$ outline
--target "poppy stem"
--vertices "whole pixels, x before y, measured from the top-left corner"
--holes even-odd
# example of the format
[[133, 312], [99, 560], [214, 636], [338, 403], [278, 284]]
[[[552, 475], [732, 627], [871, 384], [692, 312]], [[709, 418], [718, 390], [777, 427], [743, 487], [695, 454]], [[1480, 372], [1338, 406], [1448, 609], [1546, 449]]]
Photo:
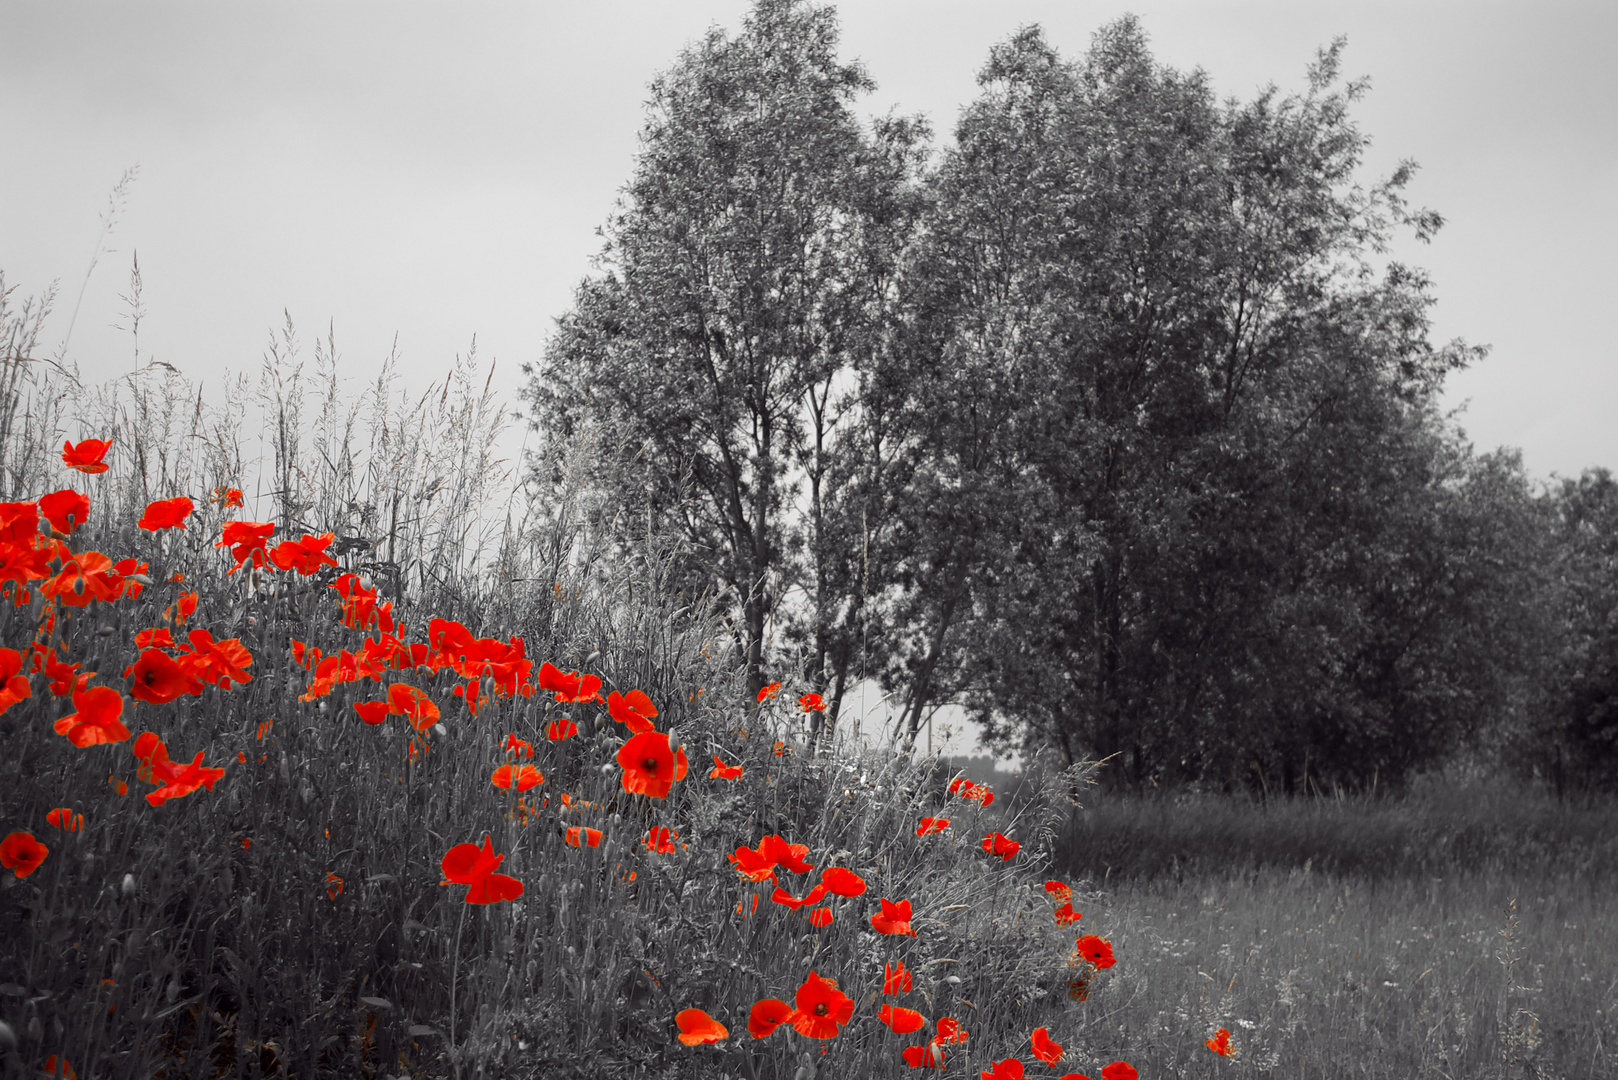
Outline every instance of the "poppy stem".
[[456, 1010], [455, 1006], [456, 992], [456, 977], [458, 973], [458, 958], [467, 905], [462, 903], [452, 955], [450, 990], [449, 1051], [454, 1076], [459, 1080], [460, 1070], [455, 1044]]

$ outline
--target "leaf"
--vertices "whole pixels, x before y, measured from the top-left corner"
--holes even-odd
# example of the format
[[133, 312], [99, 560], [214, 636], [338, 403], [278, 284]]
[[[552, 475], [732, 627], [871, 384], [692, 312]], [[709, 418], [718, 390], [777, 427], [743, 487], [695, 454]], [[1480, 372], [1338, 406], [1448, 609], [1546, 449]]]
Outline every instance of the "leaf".
[[384, 1010], [390, 1009], [393, 1007], [391, 1002], [384, 998], [369, 996], [362, 996], [359, 1000], [363, 1003], [377, 1009]]

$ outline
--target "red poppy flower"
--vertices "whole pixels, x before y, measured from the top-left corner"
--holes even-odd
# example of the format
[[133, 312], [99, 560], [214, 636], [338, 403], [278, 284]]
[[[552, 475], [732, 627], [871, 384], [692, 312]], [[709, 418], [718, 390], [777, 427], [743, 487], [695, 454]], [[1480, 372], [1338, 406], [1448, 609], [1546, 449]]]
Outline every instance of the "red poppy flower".
[[176, 658], [180, 668], [199, 685], [204, 683], [216, 685], [223, 689], [229, 689], [232, 682], [244, 684], [252, 680], [245, 669], [253, 664], [252, 656], [238, 639], [216, 641], [208, 630], [198, 628], [188, 635], [189, 651]]
[[804, 1037], [819, 1039], [828, 1039], [836, 1036], [853, 1015], [854, 1001], [838, 989], [835, 980], [822, 978], [812, 971], [797, 991], [792, 1026]]
[[244, 504], [244, 495], [241, 489], [232, 487], [216, 489], [210, 500], [221, 503], [224, 508], [242, 508]]
[[501, 748], [517, 757], [533, 757], [533, 749], [530, 743], [517, 737], [514, 733], [510, 733]]
[[750, 1011], [748, 1023], [749, 1034], [756, 1039], [763, 1039], [772, 1033], [782, 1024], [792, 1019], [794, 1012], [793, 1007], [778, 999], [764, 999], [756, 1002]]
[[70, 832], [82, 831], [84, 824], [84, 816], [80, 813], [76, 812], [69, 807], [54, 808], [46, 814], [46, 819], [49, 824]]
[[343, 891], [344, 885], [344, 879], [334, 872], [330, 872], [325, 878], [324, 883], [329, 899], [335, 900]]
[[169, 799], [186, 796], [203, 787], [211, 791], [215, 782], [226, 774], [226, 769], [201, 766], [205, 752], [199, 750], [190, 763], [183, 765], [167, 761], [165, 749], [163, 763], [153, 763], [152, 773], [163, 786], [145, 797], [152, 806], [159, 806]]
[[492, 775], [492, 783], [496, 786], [509, 790], [515, 787], [518, 792], [526, 791], [544, 782], [544, 776], [535, 766], [528, 765], [515, 766], [508, 764], [496, 769]]
[[1230, 1032], [1225, 1028], [1220, 1028], [1216, 1033], [1215, 1037], [1204, 1042], [1207, 1048], [1214, 1053], [1222, 1057], [1231, 1057], [1234, 1051], [1230, 1043]]
[[64, 442], [62, 461], [69, 467], [87, 474], [99, 474], [107, 471], [111, 467], [103, 460], [111, 445], [111, 440], [83, 439], [76, 445], [69, 441]]
[[969, 1036], [969, 1032], [962, 1028], [956, 1019], [949, 1017], [939, 1018], [936, 1027], [936, 1041], [942, 1043], [957, 1043], [964, 1042]]
[[822, 928], [834, 922], [834, 912], [828, 908], [817, 908], [807, 914], [811, 925], [817, 928]]
[[558, 741], [576, 736], [578, 732], [577, 724], [568, 717], [562, 717], [552, 721], [546, 727], [546, 738], [551, 741]]
[[1087, 935], [1077, 938], [1076, 949], [1082, 958], [1099, 970], [1105, 970], [1115, 966], [1111, 943], [1095, 935]]
[[576, 847], [587, 846], [595, 848], [600, 846], [603, 835], [601, 831], [591, 828], [574, 826], [567, 829], [565, 835], [565, 841], [568, 845]]
[[861, 876], [844, 867], [829, 867], [822, 872], [821, 883], [833, 894], [844, 897], [852, 897], [863, 895], [867, 889], [867, 884]]
[[718, 755], [714, 755], [715, 767], [708, 773], [709, 778], [738, 779], [743, 773], [744, 769], [742, 765], [729, 766], [724, 763]]
[[1070, 900], [1072, 895], [1072, 889], [1062, 881], [1050, 880], [1045, 883], [1045, 889], [1051, 899], [1062, 901]]
[[425, 731], [437, 723], [441, 716], [439, 708], [419, 689], [403, 683], [392, 683], [389, 687], [387, 702], [389, 715], [400, 715], [405, 717], [417, 731]]
[[54, 726], [56, 732], [66, 736], [76, 747], [83, 748], [96, 745], [116, 743], [128, 739], [131, 733], [119, 720], [125, 703], [122, 695], [110, 687], [92, 687], [74, 693], [72, 698], [76, 711], [57, 720]]
[[23, 656], [19, 651], [7, 648], [0, 648], [0, 714], [24, 698], [32, 697], [31, 684], [27, 678], [20, 674], [23, 666]]
[[777, 696], [781, 690], [781, 682], [772, 682], [764, 687], [758, 692], [757, 699], [760, 704]]
[[1054, 1067], [1063, 1056], [1063, 1046], [1051, 1039], [1047, 1028], [1042, 1027], [1034, 1030], [1032, 1037], [1032, 1053], [1047, 1065]]
[[980, 1071], [981, 1080], [1024, 1080], [1025, 1076], [1024, 1064], [1018, 1058], [1006, 1058], [995, 1063], [992, 1071]]
[[560, 703], [587, 703], [599, 700], [600, 678], [593, 675], [581, 675], [577, 670], [565, 674], [549, 662], [544, 662], [541, 667], [538, 682], [539, 689], [554, 691], [556, 701]]
[[354, 702], [353, 707], [367, 725], [379, 725], [385, 722], [388, 716], [388, 705], [386, 701]]
[[679, 1041], [689, 1047], [709, 1043], [715, 1043], [728, 1038], [729, 1033], [727, 1029], [703, 1010], [690, 1008], [680, 1011], [676, 1016], [676, 1023], [680, 1031]]
[[615, 758], [623, 769], [622, 786], [629, 794], [644, 794], [654, 798], [667, 798], [674, 782], [684, 779], [688, 769], [688, 762], [683, 749], [676, 750], [670, 746], [671, 737], [655, 732], [646, 732], [632, 736], [620, 749]]
[[607, 699], [608, 711], [613, 719], [626, 725], [632, 734], [639, 734], [655, 730], [650, 718], [658, 715], [658, 711], [646, 694], [639, 690], [631, 690], [626, 694], [621, 694], [616, 691], [611, 692]]
[[194, 503], [187, 497], [182, 496], [169, 499], [154, 501], [148, 504], [143, 515], [137, 523], [137, 527], [149, 531], [156, 531], [173, 528], [185, 528], [185, 519], [194, 511]]
[[1008, 861], [1017, 854], [1020, 849], [1020, 843], [1009, 839], [997, 831], [984, 838], [981, 845], [984, 851], [999, 856], [1004, 861]]
[[802, 907], [815, 905], [823, 899], [829, 890], [823, 881], [818, 884], [802, 899], [795, 898], [783, 888], [776, 888], [771, 898], [773, 902], [796, 910]]
[[907, 1008], [890, 1005], [882, 1005], [877, 1012], [879, 1020], [897, 1034], [908, 1034], [919, 1030], [927, 1024], [925, 1018], [920, 1012]]
[[941, 1069], [944, 1065], [944, 1058], [942, 1050], [936, 1042], [930, 1042], [926, 1044], [902, 1048], [902, 1057], [910, 1068], [920, 1068]]
[[775, 880], [774, 868], [775, 863], [754, 849], [743, 846], [737, 848], [735, 852], [726, 857], [744, 878], [751, 881]]
[[1058, 925], [1069, 925], [1076, 922], [1082, 918], [1082, 913], [1076, 912], [1073, 908], [1071, 902], [1065, 902], [1053, 910], [1053, 914]]
[[174, 641], [169, 628], [155, 628], [138, 631], [134, 639], [137, 647], [142, 649], [149, 648], [161, 648], [176, 649], [180, 646]]
[[982, 806], [989, 806], [993, 801], [994, 797], [991, 790], [985, 785], [975, 783], [967, 779], [958, 777], [950, 783], [949, 788], [950, 793], [957, 794], [964, 799], [977, 802]]
[[[50, 691], [57, 696], [66, 696], [73, 692], [76, 680], [75, 675], [81, 665], [80, 663], [67, 664], [59, 660], [51, 647], [37, 642], [33, 647], [33, 660], [30, 670], [34, 672], [43, 672], [50, 681]], [[8, 686], [8, 690], [18, 690], [16, 686]]]
[[950, 826], [950, 818], [922, 817], [919, 822], [916, 832], [917, 837], [934, 833], [939, 833]]
[[325, 551], [335, 539], [334, 533], [327, 532], [317, 537], [305, 534], [297, 541], [288, 540], [277, 545], [269, 554], [270, 558], [278, 568], [284, 571], [296, 570], [300, 575], [309, 576], [315, 574], [324, 566], [337, 566], [338, 562]]
[[668, 827], [650, 827], [647, 836], [642, 838], [642, 842], [650, 852], [661, 854], [672, 853], [675, 849], [674, 841], [678, 839], [680, 833], [672, 832]]
[[801, 874], [811, 872], [815, 867], [803, 860], [809, 849], [807, 845], [789, 843], [778, 835], [770, 835], [762, 838], [758, 847], [759, 853], [774, 864], [779, 865], [794, 873]]
[[69, 1062], [63, 1056], [59, 1069], [57, 1055], [53, 1054], [48, 1056], [44, 1064], [45, 1076], [48, 1080], [55, 1078], [62, 1080], [77, 1080], [76, 1074]]
[[751, 896], [751, 908], [746, 911], [746, 899], [739, 900], [735, 909], [736, 914], [748, 917], [758, 909], [759, 898], [756, 893]]
[[895, 904], [883, 897], [880, 901], [881, 911], [871, 916], [872, 926], [877, 932], [892, 935], [905, 935], [914, 936], [915, 932], [911, 927], [912, 911], [910, 901], [906, 900]]
[[48, 847], [38, 842], [30, 833], [18, 831], [8, 834], [0, 844], [0, 867], [13, 870], [18, 878], [26, 877], [33, 873], [42, 863], [49, 853]]
[[885, 975], [883, 993], [890, 995], [910, 992], [913, 988], [913, 980], [912, 975], [901, 960], [895, 965], [890, 963], [885, 966]]
[[808, 693], [800, 697], [798, 703], [800, 710], [804, 713], [819, 712], [824, 711], [827, 707], [819, 693]]
[[773, 748], [774, 756], [791, 756], [791, 749], [784, 741], [776, 741]]
[[91, 504], [88, 496], [69, 489], [63, 489], [41, 497], [37, 503], [40, 512], [58, 533], [70, 534], [87, 520]]
[[1134, 1067], [1123, 1061], [1116, 1061], [1102, 1068], [1102, 1080], [1138, 1080], [1138, 1072]]
[[230, 573], [234, 574], [250, 558], [256, 568], [263, 568], [267, 558], [266, 543], [276, 530], [274, 523], [233, 521], [225, 524], [222, 531], [222, 538], [214, 547], [230, 547], [234, 563]]
[[488, 904], [519, 897], [524, 891], [523, 883], [513, 877], [495, 872], [506, 856], [494, 854], [490, 837], [486, 834], [483, 838], [481, 848], [468, 842], [456, 845], [441, 859], [441, 869], [445, 876], [444, 884], [465, 884], [470, 886], [464, 902], [474, 904]]

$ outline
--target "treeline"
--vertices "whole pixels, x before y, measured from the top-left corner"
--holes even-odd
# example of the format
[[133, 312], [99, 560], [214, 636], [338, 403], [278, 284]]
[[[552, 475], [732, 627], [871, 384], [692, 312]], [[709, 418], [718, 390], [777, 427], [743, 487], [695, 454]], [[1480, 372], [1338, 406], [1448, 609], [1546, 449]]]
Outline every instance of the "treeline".
[[1083, 58], [1067, 61], [1033, 28], [993, 48], [950, 146], [935, 150], [924, 120], [891, 115], [862, 123], [853, 106], [874, 85], [861, 66], [839, 60], [834, 12], [794, 0], [757, 0], [739, 35], [712, 30], [653, 83], [635, 171], [605, 227], [598, 271], [584, 280], [526, 388], [542, 447], [534, 473], [557, 493], [593, 492], [591, 513], [631, 548], [653, 541], [694, 605], [725, 618], [754, 691], [779, 678], [825, 693], [833, 726], [846, 689], [870, 673], [902, 704], [901, 729], [912, 737], [940, 702], [963, 703], [994, 745], [1111, 758], [1111, 782], [1282, 791], [1389, 784], [1462, 753], [1542, 772], [1564, 785], [1598, 782], [1618, 765], [1618, 493], [1604, 472], [1537, 492], [1513, 452], [1475, 453], [1437, 407], [1446, 374], [1482, 359], [1482, 348], [1429, 341], [1430, 280], [1385, 255], [1396, 233], [1428, 240], [1443, 220], [1404, 201], [1411, 163], [1367, 187], [1356, 176], [1367, 141], [1350, 115], [1366, 84], [1339, 80], [1340, 41], [1316, 56], [1304, 93], [1219, 103], [1204, 78], [1157, 64], [1132, 17], [1104, 26]]

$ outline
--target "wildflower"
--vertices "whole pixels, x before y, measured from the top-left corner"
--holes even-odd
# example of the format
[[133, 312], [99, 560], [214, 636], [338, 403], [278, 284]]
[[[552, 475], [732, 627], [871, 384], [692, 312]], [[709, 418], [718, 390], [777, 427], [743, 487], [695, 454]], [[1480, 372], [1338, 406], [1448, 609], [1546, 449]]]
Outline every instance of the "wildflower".
[[984, 838], [981, 845], [984, 851], [998, 856], [1004, 861], [1008, 861], [1016, 855], [1020, 849], [1020, 843], [1011, 840], [997, 831]]
[[733, 853], [726, 857], [744, 878], [751, 881], [775, 880], [774, 862], [766, 858], [760, 852], [742, 845]]
[[199, 601], [199, 595], [195, 591], [182, 594], [178, 597], [173, 610], [177, 613], [177, 621], [184, 622], [195, 612]]
[[1048, 880], [1044, 887], [1050, 899], [1061, 901], [1071, 900], [1072, 890], [1068, 885], [1058, 880]]
[[779, 695], [781, 688], [781, 682], [772, 682], [764, 687], [758, 692], [757, 699], [759, 703], [772, 699]]
[[82, 831], [84, 824], [84, 818], [82, 814], [74, 811], [71, 807], [62, 807], [53, 809], [47, 813], [46, 819], [49, 824], [69, 832], [75, 832]]
[[889, 995], [910, 992], [913, 988], [913, 977], [901, 959], [896, 965], [890, 963], [885, 966], [885, 977], [882, 993]]
[[245, 669], [254, 662], [251, 655], [238, 639], [215, 641], [210, 631], [198, 628], [188, 634], [189, 650], [177, 658], [177, 662], [186, 675], [198, 684], [209, 683], [228, 690], [232, 681], [244, 684], [252, 680]]
[[674, 782], [684, 779], [688, 769], [688, 762], [683, 749], [676, 750], [671, 744], [671, 738], [655, 732], [644, 732], [630, 738], [615, 757], [624, 770], [622, 784], [625, 791], [631, 794], [644, 794], [654, 798], [667, 798]]
[[70, 441], [64, 441], [62, 460], [69, 467], [87, 474], [99, 474], [107, 471], [111, 467], [103, 460], [111, 445], [111, 440], [83, 439], [76, 446]]
[[775, 756], [790, 756], [790, 749], [785, 742], [779, 740], [775, 742], [773, 749]]
[[916, 831], [918, 837], [941, 832], [950, 826], [950, 818], [922, 817], [919, 822]]
[[797, 992], [795, 1002], [796, 1007], [791, 1022], [798, 1033], [808, 1038], [829, 1039], [839, 1034], [841, 1026], [852, 1017], [854, 1001], [838, 989], [835, 980], [819, 977], [812, 970]]
[[780, 865], [794, 873], [801, 874], [811, 872], [814, 866], [805, 862], [803, 858], [809, 850], [807, 845], [789, 843], [778, 835], [770, 835], [762, 838], [758, 847], [759, 853], [774, 864]]
[[234, 521], [225, 524], [222, 531], [222, 538], [214, 547], [230, 547], [234, 565], [229, 573], [233, 574], [242, 567], [247, 560], [251, 559], [255, 568], [263, 568], [268, 555], [265, 545], [276, 529], [274, 523]]
[[601, 831], [591, 828], [575, 826], [567, 829], [565, 835], [565, 841], [568, 845], [576, 847], [585, 846], [596, 848], [600, 846], [603, 835]]
[[91, 504], [88, 496], [68, 488], [42, 496], [37, 502], [39, 511], [59, 534], [70, 534], [87, 520]]
[[216, 488], [210, 500], [221, 503], [224, 508], [244, 508], [244, 494], [241, 489], [233, 487]]
[[1085, 935], [1077, 939], [1076, 950], [1083, 959], [1099, 970], [1105, 970], [1115, 966], [1111, 943], [1095, 935]]
[[799, 698], [798, 703], [800, 710], [805, 714], [825, 711], [826, 707], [821, 695], [817, 693], [807, 693]]
[[512, 753], [516, 757], [533, 757], [533, 749], [530, 743], [517, 737], [514, 733], [510, 733], [501, 748], [504, 751]]
[[19, 651], [8, 648], [0, 648], [0, 713], [32, 694], [30, 681], [20, 673], [23, 666], [23, 657]]
[[902, 1048], [902, 1057], [910, 1068], [922, 1068], [939, 1069], [943, 1068], [944, 1060], [942, 1051], [938, 1043], [934, 1041], [921, 1045]]
[[817, 908], [808, 913], [808, 917], [811, 925], [817, 928], [822, 928], [834, 922], [834, 914], [830, 908]]
[[417, 731], [425, 731], [441, 719], [441, 711], [422, 691], [407, 684], [393, 683], [388, 687], [388, 714], [405, 716]]
[[119, 796], [127, 794], [128, 786], [124, 781], [119, 780], [113, 775], [109, 775], [108, 782]]
[[444, 884], [465, 884], [469, 886], [464, 902], [472, 904], [488, 904], [519, 897], [524, 891], [523, 883], [513, 877], [495, 872], [505, 857], [494, 853], [489, 835], [484, 835], [481, 848], [470, 843], [455, 844], [441, 860], [441, 869], [445, 876]]
[[738, 779], [743, 773], [744, 769], [742, 765], [727, 766], [716, 753], [714, 757], [715, 767], [708, 773], [709, 778]]
[[650, 827], [647, 836], [642, 838], [642, 842], [649, 851], [658, 854], [665, 854], [672, 853], [675, 849], [674, 841], [678, 839], [680, 833], [672, 832], [668, 827]]
[[0, 867], [13, 870], [17, 878], [29, 877], [42, 863], [49, 853], [48, 847], [40, 843], [28, 832], [19, 831], [8, 834], [0, 844]]
[[1221, 1057], [1229, 1057], [1233, 1055], [1234, 1050], [1230, 1043], [1230, 1033], [1228, 1029], [1221, 1027], [1216, 1033], [1215, 1037], [1204, 1042], [1210, 1051]]
[[52, 1078], [60, 1078], [60, 1080], [77, 1080], [76, 1073], [68, 1061], [63, 1057], [58, 1065], [58, 1056], [53, 1054], [48, 1056], [44, 1064], [45, 1076], [48, 1080]]
[[992, 792], [986, 785], [978, 784], [964, 778], [958, 777], [950, 783], [948, 790], [952, 794], [956, 794], [964, 799], [977, 802], [982, 806], [986, 807], [992, 803], [994, 798]]
[[1054, 1067], [1063, 1057], [1063, 1046], [1051, 1039], [1048, 1029], [1043, 1026], [1034, 1030], [1032, 1034], [1032, 1053], [1047, 1065]]
[[679, 1041], [689, 1047], [707, 1043], [714, 1043], [728, 1038], [729, 1033], [727, 1029], [703, 1010], [692, 1008], [688, 1008], [677, 1013], [675, 1019], [680, 1030]]
[[334, 872], [330, 872], [326, 877], [324, 881], [327, 893], [329, 899], [335, 900], [337, 896], [343, 892], [344, 883], [344, 879]]
[[1024, 1066], [1020, 1059], [1014, 1058], [1006, 1058], [995, 1063], [992, 1071], [980, 1071], [981, 1080], [1024, 1080], [1025, 1074]]
[[756, 893], [752, 895], [751, 909], [744, 912], [744, 908], [746, 904], [745, 898], [738, 901], [735, 911], [739, 915], [747, 917], [752, 913], [756, 912], [759, 902], [759, 898]]
[[1052, 911], [1058, 925], [1069, 925], [1076, 922], [1082, 918], [1082, 914], [1075, 911], [1072, 906], [1071, 902], [1065, 902]]
[[258, 726], [256, 736], [256, 741], [262, 741], [273, 727], [275, 721], [272, 719], [263, 721]]
[[134, 640], [137, 648], [158, 648], [177, 649], [181, 647], [174, 641], [168, 628], [153, 628], [139, 631], [135, 635]]
[[774, 1032], [780, 1025], [792, 1019], [794, 1012], [793, 1007], [778, 999], [764, 999], [756, 1002], [750, 1011], [748, 1023], [749, 1034], [756, 1039], [762, 1039]]
[[[225, 775], [226, 769], [201, 766], [205, 752], [199, 750], [191, 762], [183, 765], [168, 760], [167, 752], [160, 740], [153, 735], [160, 758], [156, 755], [146, 758], [148, 781], [163, 785], [146, 795], [147, 801], [154, 806], [160, 806], [169, 799], [183, 797], [193, 793], [201, 786], [211, 791], [215, 782]], [[142, 739], [153, 733], [143, 733]], [[137, 739], [137, 750], [141, 744]]]
[[871, 920], [873, 928], [879, 933], [893, 935], [905, 935], [914, 936], [915, 932], [911, 926], [912, 913], [910, 901], [906, 900], [895, 904], [883, 897], [880, 901], [881, 912], [872, 915]]
[[823, 882], [814, 887], [804, 898], [800, 899], [795, 898], [783, 888], [776, 888], [771, 898], [773, 902], [796, 910], [805, 906], [812, 906], [820, 902], [826, 895], [829, 890]]
[[72, 699], [76, 711], [57, 720], [54, 726], [55, 732], [67, 736], [74, 746], [81, 748], [124, 741], [132, 734], [119, 720], [125, 703], [122, 695], [110, 687], [94, 687], [75, 692]]
[[107, 602], [117, 600], [123, 593], [128, 583], [114, 570], [112, 561], [102, 553], [90, 551], [70, 557], [63, 563], [59, 573], [43, 582], [40, 588], [43, 595], [70, 607], [84, 607], [95, 600]]
[[185, 519], [193, 512], [194, 504], [188, 497], [182, 496], [174, 498], [155, 501], [148, 504], [143, 515], [137, 523], [137, 527], [149, 531], [156, 531], [173, 528], [185, 528]]
[[1116, 1061], [1102, 1068], [1102, 1080], [1138, 1080], [1138, 1072], [1134, 1067], [1123, 1061]]
[[878, 1011], [879, 1020], [897, 1034], [908, 1034], [919, 1030], [927, 1024], [924, 1016], [919, 1012], [912, 1009], [883, 1004]]
[[599, 700], [600, 678], [593, 675], [581, 675], [577, 670], [565, 674], [547, 661], [541, 667], [538, 685], [540, 689], [553, 691], [556, 701], [560, 703], [588, 703]]
[[560, 741], [577, 735], [578, 731], [576, 723], [567, 717], [561, 717], [547, 725], [546, 732], [547, 739], [551, 741]]
[[491, 778], [493, 785], [509, 790], [514, 787], [520, 793], [538, 785], [544, 781], [544, 775], [532, 765], [515, 766], [508, 764], [496, 769]]
[[844, 897], [855, 897], [863, 894], [867, 888], [865, 880], [859, 875], [844, 867], [828, 867], [821, 874], [821, 884], [833, 894]]
[[268, 554], [270, 558], [278, 568], [284, 571], [296, 570], [300, 575], [309, 576], [315, 574], [324, 566], [338, 566], [337, 562], [325, 550], [335, 539], [334, 533], [327, 532], [317, 537], [306, 534], [298, 541], [284, 541]]
[[949, 1017], [944, 1017], [937, 1020], [935, 1041], [942, 1043], [962, 1043], [969, 1037], [969, 1032], [962, 1028], [956, 1019]]
[[620, 694], [616, 691], [611, 692], [607, 699], [609, 713], [614, 720], [624, 724], [633, 735], [653, 731], [654, 727], [650, 718], [658, 715], [658, 711], [652, 703], [647, 695], [638, 690], [631, 690], [626, 694]]

